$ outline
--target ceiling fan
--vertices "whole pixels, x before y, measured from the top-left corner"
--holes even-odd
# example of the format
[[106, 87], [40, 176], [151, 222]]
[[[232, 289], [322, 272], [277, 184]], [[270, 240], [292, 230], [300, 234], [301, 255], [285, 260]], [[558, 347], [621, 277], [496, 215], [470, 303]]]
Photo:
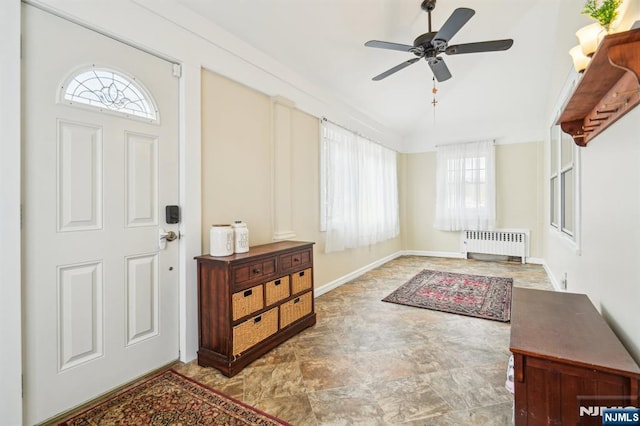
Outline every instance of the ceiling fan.
[[441, 56], [437, 56], [442, 53], [450, 55], [507, 50], [513, 45], [513, 39], [496, 40], [462, 44], [449, 46], [449, 41], [469, 20], [475, 13], [474, 9], [457, 7], [438, 32], [432, 31], [431, 20], [431, 13], [435, 8], [436, 0], [424, 0], [420, 6], [428, 15], [428, 24], [429, 32], [418, 36], [414, 41], [412, 46], [396, 43], [374, 40], [366, 42], [365, 46], [413, 53], [416, 57], [402, 63], [376, 76], [372, 80], [379, 81], [405, 68], [423, 58], [427, 61], [436, 79], [441, 82], [453, 77]]

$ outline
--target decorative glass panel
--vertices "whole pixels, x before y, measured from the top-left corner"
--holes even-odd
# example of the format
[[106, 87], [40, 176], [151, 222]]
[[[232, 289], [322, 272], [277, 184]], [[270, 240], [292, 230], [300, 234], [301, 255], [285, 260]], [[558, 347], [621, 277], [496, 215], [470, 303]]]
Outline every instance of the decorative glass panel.
[[78, 72], [68, 78], [62, 89], [62, 99], [72, 104], [77, 103], [126, 115], [150, 120], [154, 122], [158, 122], [157, 109], [153, 101], [144, 88], [134, 79], [112, 70], [92, 67]]

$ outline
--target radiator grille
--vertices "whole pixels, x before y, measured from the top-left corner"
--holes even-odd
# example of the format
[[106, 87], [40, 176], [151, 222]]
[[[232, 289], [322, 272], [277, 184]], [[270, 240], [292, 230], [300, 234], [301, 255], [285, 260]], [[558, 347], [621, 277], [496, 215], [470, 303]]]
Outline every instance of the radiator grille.
[[475, 231], [467, 230], [463, 232], [463, 251], [467, 257], [469, 253], [476, 253], [515, 256], [521, 257], [523, 263], [525, 263], [528, 252], [529, 236], [529, 232], [525, 230], [509, 231], [505, 230], [485, 231]]

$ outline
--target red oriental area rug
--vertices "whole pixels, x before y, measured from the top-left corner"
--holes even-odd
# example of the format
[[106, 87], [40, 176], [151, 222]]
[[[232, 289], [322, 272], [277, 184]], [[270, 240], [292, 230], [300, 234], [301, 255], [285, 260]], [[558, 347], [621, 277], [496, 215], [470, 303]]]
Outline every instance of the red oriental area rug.
[[505, 322], [510, 321], [511, 298], [513, 279], [507, 278], [451, 273], [427, 270], [423, 270], [384, 299], [382, 301], [458, 314]]
[[115, 395], [107, 400], [80, 413], [60, 423], [61, 426], [72, 425], [196, 425], [254, 426], [291, 425], [188, 378], [172, 370], [167, 370]]

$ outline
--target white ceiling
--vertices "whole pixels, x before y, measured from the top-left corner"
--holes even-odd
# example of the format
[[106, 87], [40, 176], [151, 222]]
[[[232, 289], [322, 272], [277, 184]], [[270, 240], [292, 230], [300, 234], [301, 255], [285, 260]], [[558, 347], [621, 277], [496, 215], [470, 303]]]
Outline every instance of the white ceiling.
[[420, 8], [421, 0], [232, 0], [180, 0], [181, 4], [229, 32], [392, 131], [405, 141], [403, 151], [424, 151], [442, 143], [490, 138], [502, 143], [526, 142], [543, 140], [548, 122], [547, 113], [554, 45], [557, 35], [559, 0], [440, 0], [432, 16], [434, 32], [438, 30], [456, 7], [472, 7], [477, 13], [449, 43], [456, 44], [512, 37], [514, 44], [509, 51], [443, 56], [454, 78], [437, 84], [437, 108], [432, 107], [432, 74], [426, 62], [421, 61], [381, 81], [375, 82], [370, 78], [414, 56], [409, 53], [364, 47], [365, 41], [373, 39], [409, 44], [419, 35], [428, 31], [427, 16]]

